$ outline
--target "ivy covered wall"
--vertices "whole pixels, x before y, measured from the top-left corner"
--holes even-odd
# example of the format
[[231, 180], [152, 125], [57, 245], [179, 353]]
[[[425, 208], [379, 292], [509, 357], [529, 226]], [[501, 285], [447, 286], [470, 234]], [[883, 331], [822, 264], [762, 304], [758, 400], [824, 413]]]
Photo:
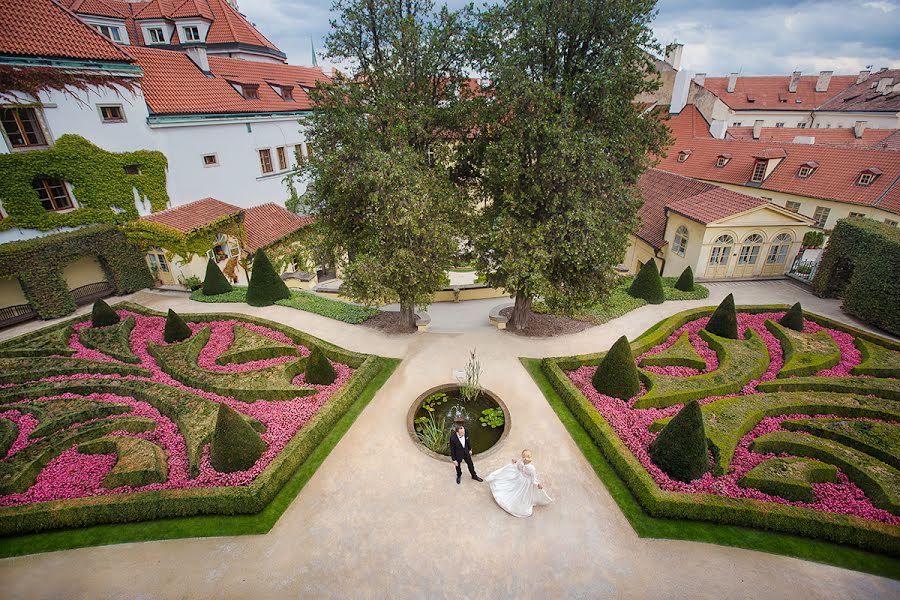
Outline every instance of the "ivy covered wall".
[[[138, 217], [133, 188], [149, 200], [151, 211], [166, 209], [169, 199], [166, 189], [167, 160], [162, 152], [145, 150], [119, 153], [109, 152], [76, 135], [66, 134], [57, 139], [53, 147], [46, 149], [0, 155], [0, 199], [6, 216], [0, 222], [0, 231], [18, 227], [45, 231], [64, 226], [78, 226], [97, 223], [124, 223]], [[69, 182], [79, 208], [69, 212], [45, 211], [32, 184], [33, 180], [41, 178], [57, 178]], [[136, 166], [141, 174], [130, 175], [125, 172], [125, 166]]]

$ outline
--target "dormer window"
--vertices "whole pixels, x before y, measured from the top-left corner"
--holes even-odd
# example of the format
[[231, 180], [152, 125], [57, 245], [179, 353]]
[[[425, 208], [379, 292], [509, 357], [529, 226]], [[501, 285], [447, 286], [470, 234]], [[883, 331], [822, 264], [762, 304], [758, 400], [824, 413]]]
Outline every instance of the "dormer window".
[[250, 100], [254, 100], [259, 99], [259, 86], [255, 84], [242, 84], [241, 87], [242, 94], [244, 98]]
[[880, 168], [872, 167], [861, 172], [857, 180], [857, 184], [863, 186], [867, 186], [873, 183], [882, 172]]
[[720, 154], [717, 159], [716, 167], [722, 168], [728, 164], [732, 157], [730, 153], [728, 154]]
[[692, 150], [687, 149], [689, 150], [683, 150], [679, 152], [678, 158], [678, 162], [681, 163], [685, 162], [689, 157], [692, 153]]
[[294, 101], [293, 92], [294, 87], [287, 85], [282, 85], [270, 84], [273, 89], [283, 100], [288, 101]]
[[197, 26], [182, 26], [183, 36], [183, 40], [187, 42], [197, 42], [201, 41], [199, 30]]
[[121, 42], [121, 38], [118, 27], [105, 25], [94, 25], [95, 29], [103, 35], [112, 40], [117, 42]]
[[767, 165], [767, 161], [763, 160], [759, 160], [755, 162], [750, 180], [752, 182], [757, 183], [761, 183], [764, 178]]
[[800, 166], [797, 175], [800, 178], [809, 178], [815, 171], [819, 166], [817, 162], [813, 161], [809, 161]]
[[149, 37], [149, 42], [152, 44], [156, 44], [165, 43], [166, 41], [163, 29], [159, 27], [153, 27], [146, 29]]

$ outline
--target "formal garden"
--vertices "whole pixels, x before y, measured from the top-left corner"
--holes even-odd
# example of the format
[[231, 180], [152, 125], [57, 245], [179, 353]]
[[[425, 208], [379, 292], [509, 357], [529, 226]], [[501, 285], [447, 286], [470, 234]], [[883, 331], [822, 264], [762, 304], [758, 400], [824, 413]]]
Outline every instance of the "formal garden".
[[[6, 536], [56, 529], [200, 515], [256, 514], [270, 503], [325, 439], [340, 435], [347, 425], [335, 426], [347, 415], [353, 417], [395, 366], [394, 361], [348, 351], [280, 324], [244, 315], [162, 314], [125, 302], [112, 308], [99, 300], [90, 316], [74, 318], [0, 343], [0, 532]], [[193, 535], [189, 526], [182, 535]]]
[[720, 306], [686, 310], [660, 321], [631, 343], [623, 337], [606, 353], [544, 359], [534, 377], [549, 380], [548, 398], [561, 399], [646, 513], [654, 517], [702, 521], [764, 529], [847, 545], [894, 557], [900, 550], [900, 344], [802, 310], [801, 305], [737, 307], [730, 294]]

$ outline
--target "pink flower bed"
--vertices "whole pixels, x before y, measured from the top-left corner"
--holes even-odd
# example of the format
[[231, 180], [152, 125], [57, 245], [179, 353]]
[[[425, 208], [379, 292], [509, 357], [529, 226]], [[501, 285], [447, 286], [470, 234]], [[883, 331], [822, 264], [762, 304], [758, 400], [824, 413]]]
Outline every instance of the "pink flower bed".
[[[627, 447], [641, 463], [661, 489], [687, 493], [712, 494], [734, 498], [745, 498], [806, 507], [818, 510], [853, 515], [900, 526], [900, 517], [873, 506], [859, 487], [850, 482], [842, 472], [836, 483], [813, 484], [814, 502], [808, 503], [790, 501], [749, 488], [739, 487], [738, 482], [750, 469], [776, 455], [751, 453], [749, 447], [753, 440], [769, 432], [780, 430], [783, 420], [809, 417], [809, 415], [786, 415], [765, 418], [748, 434], [743, 437], [736, 450], [728, 474], [716, 476], [709, 472], [693, 482], [685, 483], [670, 478], [651, 461], [648, 448], [658, 434], [649, 431], [649, 426], [656, 420], [675, 415], [683, 405], [662, 408], [634, 409], [634, 402], [646, 392], [642, 384], [639, 395], [626, 401], [601, 394], [595, 390], [591, 382], [595, 367], [583, 366], [566, 374], [606, 420]], [[738, 324], [741, 335], [749, 327], [762, 338], [770, 354], [770, 366], [761, 377], [746, 384], [740, 393], [731, 396], [756, 394], [758, 383], [774, 379], [783, 365], [783, 352], [779, 342], [763, 325], [767, 319], [778, 320], [784, 313], [738, 314]], [[815, 376], [846, 376], [861, 360], [860, 353], [853, 343], [853, 335], [823, 327], [811, 321], [805, 321], [804, 332], [809, 333], [825, 330], [834, 339], [841, 351], [841, 362], [833, 368], [821, 371]], [[687, 323], [671, 334], [665, 342], [636, 357], [635, 362], [670, 347], [686, 330], [693, 347], [707, 363], [706, 373], [719, 367], [716, 354], [697, 334], [707, 324], [708, 316]], [[697, 375], [699, 370], [683, 367], [643, 367], [648, 371], [675, 376]], [[698, 401], [702, 405], [728, 396], [715, 396]]]
[[[293, 383], [318, 390], [312, 396], [302, 396], [286, 401], [260, 401], [250, 404], [203, 390], [185, 386], [162, 371], [147, 350], [148, 342], [163, 343], [164, 318], [146, 316], [125, 311], [118, 311], [122, 319], [132, 315], [137, 322], [131, 336], [131, 349], [141, 360], [140, 366], [151, 371], [151, 377], [82, 374], [46, 378], [41, 381], [118, 378], [142, 381], [152, 381], [185, 390], [217, 403], [223, 403], [262, 422], [267, 428], [261, 435], [268, 448], [250, 470], [232, 473], [219, 473], [210, 465], [208, 447], [204, 449], [199, 475], [192, 479], [189, 474], [186, 444], [175, 423], [145, 402], [113, 394], [93, 394], [82, 396], [64, 393], [52, 398], [84, 398], [132, 406], [132, 412], [119, 416], [143, 416], [157, 421], [156, 430], [139, 434], [120, 432], [111, 434], [143, 438], [158, 444], [168, 453], [168, 481], [136, 488], [122, 487], [111, 491], [102, 487], [101, 482], [115, 464], [115, 455], [82, 455], [74, 448], [67, 450], [48, 463], [33, 486], [23, 493], [0, 496], [0, 507], [37, 502], [138, 491], [248, 485], [265, 469], [294, 436], [351, 377], [354, 370], [347, 365], [332, 362], [338, 377], [331, 385], [304, 384], [302, 373]], [[189, 323], [195, 333], [205, 326], [211, 327], [211, 338], [198, 359], [200, 368], [221, 372], [247, 372], [298, 359], [292, 356], [224, 366], [215, 364], [215, 359], [232, 344], [234, 319], [207, 323]], [[19, 425], [19, 433], [6, 458], [43, 439], [29, 440], [28, 436], [38, 423], [32, 415], [19, 413], [11, 403], [3, 407], [0, 417], [10, 419]], [[84, 347], [78, 337], [78, 331], [91, 324], [87, 321], [76, 325], [69, 345], [77, 351], [74, 357], [109, 362], [119, 362], [101, 352]], [[310, 349], [295, 343], [279, 331], [240, 321], [241, 326], [279, 342], [295, 346], [301, 356], [308, 356]]]

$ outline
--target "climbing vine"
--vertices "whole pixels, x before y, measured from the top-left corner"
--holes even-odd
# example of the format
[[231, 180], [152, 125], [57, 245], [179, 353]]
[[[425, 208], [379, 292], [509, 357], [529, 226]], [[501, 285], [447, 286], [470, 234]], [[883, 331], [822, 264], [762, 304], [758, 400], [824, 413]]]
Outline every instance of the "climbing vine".
[[[80, 136], [67, 134], [60, 137], [52, 148], [0, 155], [0, 197], [5, 215], [0, 224], [0, 231], [16, 227], [44, 230], [98, 223], [122, 223], [139, 217], [133, 192], [136, 188], [140, 197], [148, 199], [151, 211], [163, 210], [168, 205], [169, 199], [166, 190], [166, 176], [167, 160], [161, 152], [144, 150], [116, 153], [101, 149]], [[71, 184], [73, 197], [79, 208], [65, 212], [45, 211], [33, 186], [34, 180], [42, 178], [61, 179]], [[137, 168], [137, 174], [126, 174], [125, 167]]]
[[67, 95], [79, 103], [86, 106], [84, 99], [79, 92], [89, 93], [91, 90], [110, 89], [119, 95], [121, 91], [136, 92], [139, 88], [140, 79], [133, 76], [118, 76], [106, 74], [75, 72], [52, 67], [43, 67], [0, 65], [0, 97], [11, 99], [17, 98], [24, 94], [37, 98], [41, 92], [57, 91]]
[[243, 223], [243, 212], [228, 215], [187, 233], [183, 233], [166, 225], [146, 220], [136, 220], [119, 226], [128, 239], [144, 250], [155, 248], [165, 249], [170, 259], [175, 255], [189, 262], [195, 255], [204, 255], [215, 246], [216, 235], [220, 233], [239, 239], [244, 247], [246, 238]]

